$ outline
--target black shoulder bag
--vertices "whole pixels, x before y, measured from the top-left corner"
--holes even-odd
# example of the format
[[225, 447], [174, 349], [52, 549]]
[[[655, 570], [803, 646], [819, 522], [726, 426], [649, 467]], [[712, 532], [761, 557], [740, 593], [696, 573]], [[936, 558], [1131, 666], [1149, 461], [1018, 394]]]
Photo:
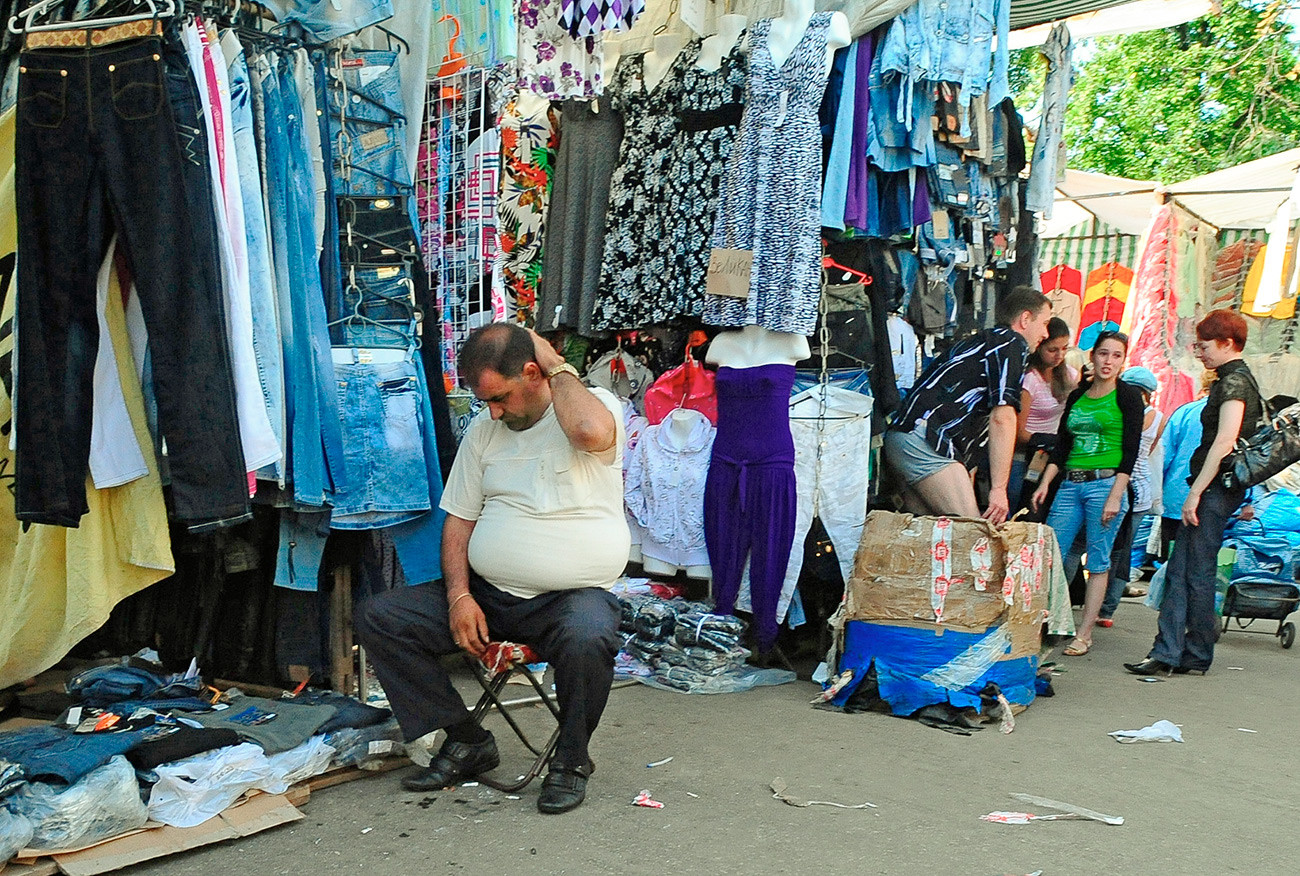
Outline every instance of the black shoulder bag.
[[1236, 446], [1225, 458], [1221, 467], [1221, 482], [1226, 489], [1247, 488], [1262, 483], [1300, 460], [1300, 404], [1293, 405], [1275, 414], [1262, 394], [1252, 373], [1248, 369], [1247, 374], [1260, 400], [1264, 416], [1264, 424], [1248, 439], [1239, 436]]

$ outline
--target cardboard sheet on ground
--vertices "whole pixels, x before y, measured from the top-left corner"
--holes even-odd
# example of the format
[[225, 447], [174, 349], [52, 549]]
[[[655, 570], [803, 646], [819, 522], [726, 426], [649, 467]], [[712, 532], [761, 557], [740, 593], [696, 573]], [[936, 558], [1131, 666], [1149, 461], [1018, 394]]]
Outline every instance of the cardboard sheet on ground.
[[94, 876], [157, 858], [225, 840], [245, 837], [279, 825], [303, 818], [303, 814], [282, 795], [257, 794], [201, 825], [184, 829], [165, 826], [140, 831], [106, 841], [82, 850], [52, 856], [60, 871], [68, 876]]

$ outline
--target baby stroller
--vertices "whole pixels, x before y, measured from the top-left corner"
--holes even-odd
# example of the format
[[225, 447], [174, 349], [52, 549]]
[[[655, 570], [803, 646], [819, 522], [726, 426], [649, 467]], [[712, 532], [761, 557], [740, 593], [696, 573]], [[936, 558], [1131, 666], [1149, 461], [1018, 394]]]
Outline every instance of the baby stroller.
[[1278, 629], [1270, 634], [1278, 637], [1284, 650], [1291, 648], [1295, 640], [1296, 626], [1286, 618], [1300, 606], [1300, 573], [1294, 561], [1294, 549], [1286, 538], [1260, 536], [1239, 540], [1236, 545], [1237, 557], [1223, 602], [1223, 633], [1227, 633], [1234, 619], [1239, 630], [1264, 633], [1268, 630], [1248, 630], [1254, 620], [1278, 620]]

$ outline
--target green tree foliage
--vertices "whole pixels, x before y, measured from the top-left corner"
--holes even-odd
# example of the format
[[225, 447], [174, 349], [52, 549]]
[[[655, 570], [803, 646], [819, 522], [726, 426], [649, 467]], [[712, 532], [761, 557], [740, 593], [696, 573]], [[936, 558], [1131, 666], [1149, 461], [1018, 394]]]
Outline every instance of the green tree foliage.
[[[1071, 168], [1172, 183], [1300, 145], [1300, 61], [1291, 24], [1285, 19], [1289, 0], [1224, 0], [1222, 12], [1175, 28], [1098, 39], [1092, 49], [1076, 53], [1076, 76], [1067, 111], [1066, 138]], [[1018, 55], [1015, 66], [1025, 98], [1038, 95], [1045, 66], [1028, 51]]]

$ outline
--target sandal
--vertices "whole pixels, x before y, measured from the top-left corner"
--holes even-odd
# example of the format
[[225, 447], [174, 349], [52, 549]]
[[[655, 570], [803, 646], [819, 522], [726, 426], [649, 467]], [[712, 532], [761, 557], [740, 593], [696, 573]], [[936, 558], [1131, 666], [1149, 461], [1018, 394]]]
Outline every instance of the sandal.
[[1072, 643], [1063, 650], [1063, 655], [1069, 657], [1079, 657], [1087, 655], [1090, 651], [1091, 643], [1085, 642], [1076, 638]]

